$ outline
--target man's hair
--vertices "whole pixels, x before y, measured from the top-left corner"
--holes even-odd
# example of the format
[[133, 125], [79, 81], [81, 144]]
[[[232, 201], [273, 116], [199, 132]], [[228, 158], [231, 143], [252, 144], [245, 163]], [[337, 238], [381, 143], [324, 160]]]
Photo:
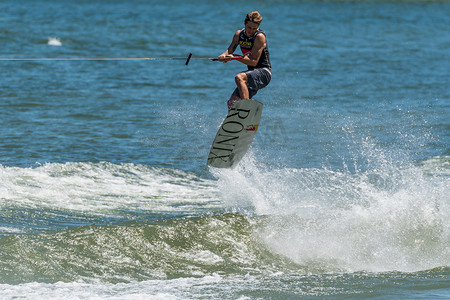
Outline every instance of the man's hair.
[[262, 17], [258, 11], [253, 11], [249, 13], [248, 13], [245, 19], [245, 22], [243, 23], [247, 24], [248, 22], [252, 22], [258, 24], [258, 25], [262, 22], [263, 18]]

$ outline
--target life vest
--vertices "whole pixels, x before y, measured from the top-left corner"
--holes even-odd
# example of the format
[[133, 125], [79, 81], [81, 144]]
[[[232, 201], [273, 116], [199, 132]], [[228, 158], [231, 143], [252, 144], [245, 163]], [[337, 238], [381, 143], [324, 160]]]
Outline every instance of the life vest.
[[[238, 41], [242, 52], [244, 56], [248, 56], [251, 55], [252, 47], [253, 49], [254, 41], [255, 39], [258, 34], [264, 34], [265, 37], [265, 35], [264, 31], [263, 31], [258, 28], [254, 35], [250, 37], [248, 37], [245, 31], [245, 27], [240, 31], [239, 36], [239, 41]], [[256, 68], [266, 68], [271, 69], [268, 46], [266, 41], [266, 45], [263, 50], [256, 66], [255, 67], [249, 66], [248, 67], [249, 70], [252, 70]]]

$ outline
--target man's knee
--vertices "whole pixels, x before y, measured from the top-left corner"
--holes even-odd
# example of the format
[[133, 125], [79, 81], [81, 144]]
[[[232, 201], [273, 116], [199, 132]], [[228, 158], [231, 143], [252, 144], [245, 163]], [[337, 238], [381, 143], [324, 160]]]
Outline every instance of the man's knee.
[[244, 73], [240, 73], [235, 76], [235, 80], [236, 84], [239, 84], [237, 85], [244, 83], [246, 84], [247, 82], [247, 75]]

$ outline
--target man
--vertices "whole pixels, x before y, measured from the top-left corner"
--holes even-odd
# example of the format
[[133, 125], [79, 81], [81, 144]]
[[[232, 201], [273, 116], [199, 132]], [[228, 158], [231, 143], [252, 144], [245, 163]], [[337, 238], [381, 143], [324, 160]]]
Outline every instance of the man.
[[245, 27], [235, 33], [231, 43], [227, 50], [217, 58], [225, 63], [231, 60], [230, 57], [234, 56], [234, 52], [239, 45], [243, 54], [243, 58], [236, 60], [248, 66], [248, 70], [240, 73], [235, 76], [235, 80], [237, 87], [228, 101], [228, 109], [230, 110], [236, 101], [242, 99], [250, 99], [256, 94], [258, 90], [264, 88], [271, 81], [271, 66], [265, 32], [258, 28], [263, 19], [258, 11], [253, 11], [247, 14], [244, 23]]

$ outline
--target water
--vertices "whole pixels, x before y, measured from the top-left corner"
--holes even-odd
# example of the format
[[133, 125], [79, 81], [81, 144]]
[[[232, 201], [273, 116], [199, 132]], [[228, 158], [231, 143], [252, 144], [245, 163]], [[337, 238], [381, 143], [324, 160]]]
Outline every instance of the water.
[[209, 147], [226, 112], [226, 101], [234, 88], [233, 75], [244, 68], [234, 61], [227, 64], [193, 59], [187, 67], [179, 60], [89, 62], [85, 61], [20, 62], [1, 61], [0, 192], [0, 298], [57, 299], [359, 299], [447, 299], [450, 295], [450, 211], [449, 90], [450, 3], [443, 1], [378, 1], [356, 2], [334, 1], [177, 1], [6, 1], [0, 3], [2, 27], [0, 31], [1, 58], [186, 57], [191, 51], [195, 57], [213, 57], [223, 52], [248, 12], [257, 8], [265, 18], [261, 26], [267, 33], [273, 68], [272, 83], [254, 97], [265, 104], [260, 129], [246, 158], [233, 170], [210, 169], [205, 165]]

